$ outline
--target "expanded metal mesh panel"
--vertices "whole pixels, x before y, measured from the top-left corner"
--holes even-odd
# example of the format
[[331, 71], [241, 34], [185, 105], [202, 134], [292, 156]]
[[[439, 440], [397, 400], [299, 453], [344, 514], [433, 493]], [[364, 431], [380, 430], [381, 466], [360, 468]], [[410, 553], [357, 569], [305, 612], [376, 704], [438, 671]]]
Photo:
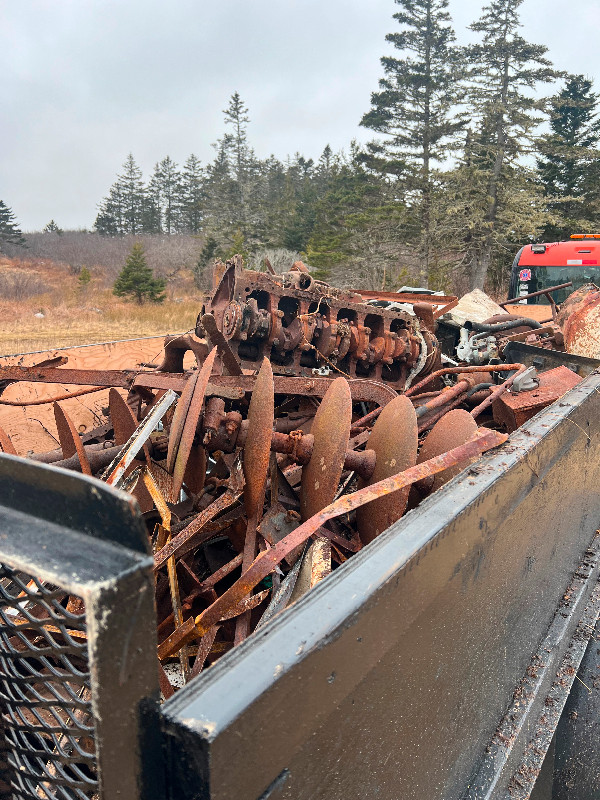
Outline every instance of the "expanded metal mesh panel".
[[8, 796], [20, 800], [92, 800], [98, 796], [97, 770], [92, 713], [85, 612], [81, 599], [69, 595], [63, 590], [0, 564], [0, 734], [5, 740], [0, 746], [0, 763], [5, 759], [9, 774], [1, 777], [11, 786]]

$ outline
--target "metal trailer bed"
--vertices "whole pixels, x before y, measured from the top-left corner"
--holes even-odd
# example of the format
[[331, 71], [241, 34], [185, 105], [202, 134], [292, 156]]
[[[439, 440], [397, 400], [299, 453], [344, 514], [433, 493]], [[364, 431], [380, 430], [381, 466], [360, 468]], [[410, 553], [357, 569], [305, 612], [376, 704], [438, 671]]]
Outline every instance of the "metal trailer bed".
[[[483, 800], [590, 800], [600, 798], [600, 666], [598, 653], [600, 477], [600, 376], [595, 373], [511, 435], [507, 444], [485, 456], [404, 517], [315, 588], [169, 700], [159, 706], [151, 567], [144, 528], [131, 499], [94, 479], [0, 455], [0, 675], [0, 798], [143, 798], [147, 800]], [[76, 620], [55, 606], [61, 590], [85, 600], [85, 622], [76, 630]], [[43, 610], [44, 622], [32, 615], [24, 638], [16, 622], [26, 596]]]

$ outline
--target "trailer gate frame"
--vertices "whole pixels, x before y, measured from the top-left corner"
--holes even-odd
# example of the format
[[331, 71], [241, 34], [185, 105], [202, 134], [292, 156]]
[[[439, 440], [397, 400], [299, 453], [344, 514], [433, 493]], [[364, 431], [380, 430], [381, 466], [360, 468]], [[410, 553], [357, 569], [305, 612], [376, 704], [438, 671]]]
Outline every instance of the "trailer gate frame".
[[[158, 699], [155, 620], [153, 602], [152, 559], [147, 552], [147, 536], [132, 498], [90, 478], [3, 454], [0, 460], [0, 576], [5, 582], [0, 592], [0, 720], [6, 739], [0, 757], [3, 781], [13, 788], [0, 789], [0, 797], [37, 800], [41, 798], [146, 798], [161, 796], [161, 773], [141, 766], [145, 754], [141, 734], [153, 735], [141, 722], [146, 708]], [[83, 657], [88, 666], [87, 675], [73, 674], [71, 636], [85, 636]], [[65, 611], [53, 596], [65, 592], [84, 601], [85, 616], [77, 618]], [[92, 759], [76, 758], [85, 738], [93, 741]], [[20, 617], [31, 617], [32, 624], [19, 625], [13, 618], [22, 609]], [[77, 712], [92, 715], [92, 725], [77, 717]], [[30, 612], [24, 602], [14, 602], [20, 596], [29, 600]], [[13, 571], [18, 584], [8, 589]], [[29, 723], [37, 733], [26, 731]], [[87, 695], [75, 690], [82, 686]], [[38, 611], [44, 619], [36, 621]]]

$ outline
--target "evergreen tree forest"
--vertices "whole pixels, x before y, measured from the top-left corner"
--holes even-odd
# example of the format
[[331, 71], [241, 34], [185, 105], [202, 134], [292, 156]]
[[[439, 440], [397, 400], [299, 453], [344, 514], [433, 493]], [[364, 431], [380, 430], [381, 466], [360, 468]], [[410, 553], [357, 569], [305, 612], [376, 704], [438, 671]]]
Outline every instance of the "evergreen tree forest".
[[191, 154], [182, 165], [165, 156], [145, 178], [131, 153], [100, 206], [94, 228], [102, 235], [185, 233], [198, 236], [201, 248], [197, 268], [199, 286], [212, 260], [241, 253], [250, 261], [268, 248], [299, 253], [317, 276], [338, 285], [393, 290], [407, 284], [459, 290], [477, 287], [498, 290], [504, 285], [515, 253], [524, 243], [569, 237], [570, 233], [597, 231], [600, 224], [600, 129], [598, 97], [588, 76], [564, 74], [554, 69], [545, 47], [525, 36], [518, 19], [522, 0], [491, 0], [471, 26], [472, 45], [458, 47], [446, 0], [395, 0], [396, 9], [387, 42], [394, 54], [381, 57], [382, 76], [359, 124], [374, 135], [365, 146], [352, 141], [343, 152], [335, 152], [326, 144], [313, 158], [297, 153], [283, 160], [258, 156], [251, 142], [251, 112], [236, 91], [224, 112], [224, 131], [214, 145], [214, 160], [204, 164]]

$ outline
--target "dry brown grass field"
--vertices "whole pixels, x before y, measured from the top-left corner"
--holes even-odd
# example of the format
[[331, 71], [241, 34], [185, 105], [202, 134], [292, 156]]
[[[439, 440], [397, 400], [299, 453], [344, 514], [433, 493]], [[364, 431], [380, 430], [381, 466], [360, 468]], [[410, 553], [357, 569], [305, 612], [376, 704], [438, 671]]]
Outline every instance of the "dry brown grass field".
[[168, 282], [166, 302], [159, 304], [138, 304], [121, 300], [113, 295], [107, 278], [101, 268], [91, 269], [92, 281], [85, 287], [80, 286], [77, 275], [72, 272], [67, 265], [36, 259], [7, 259], [0, 256], [0, 356], [31, 352], [82, 344], [182, 332], [193, 328], [202, 303], [202, 295], [194, 287], [191, 272], [183, 270]]

